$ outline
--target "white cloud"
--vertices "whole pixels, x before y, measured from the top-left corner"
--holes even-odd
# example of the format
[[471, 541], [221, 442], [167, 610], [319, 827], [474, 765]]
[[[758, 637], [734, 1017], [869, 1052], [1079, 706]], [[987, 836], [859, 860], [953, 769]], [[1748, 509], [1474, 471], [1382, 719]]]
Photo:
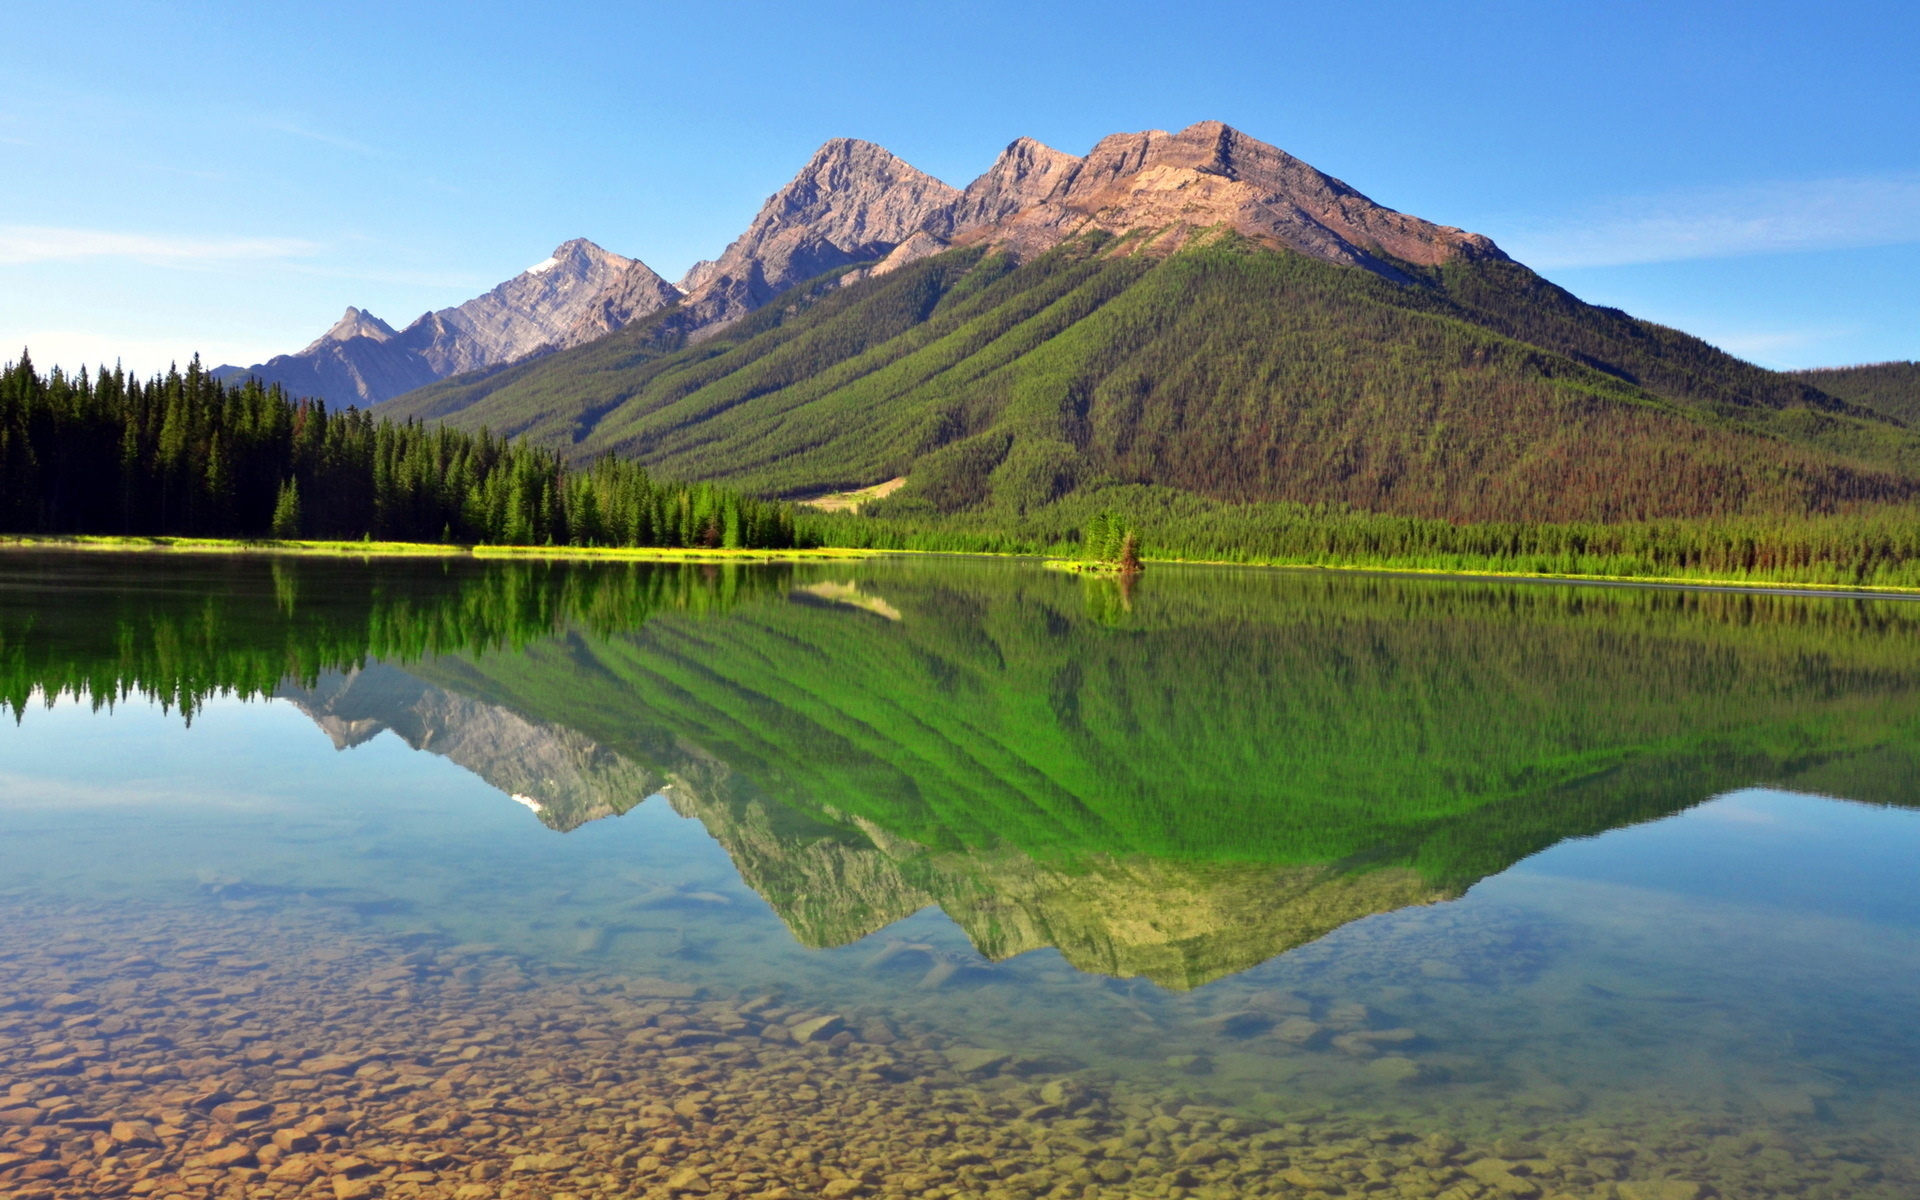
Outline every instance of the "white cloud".
[[1729, 352], [1752, 361], [1768, 363], [1807, 349], [1849, 332], [1845, 330], [1786, 330], [1776, 331], [1757, 330], [1753, 331], [1732, 331], [1715, 336], [1701, 335]]
[[1586, 213], [1556, 219], [1515, 222], [1498, 241], [1519, 260], [1541, 269], [1613, 266], [1798, 251], [1867, 247], [1920, 241], [1920, 173], [1777, 183], [1734, 188], [1703, 189], [1619, 200]]
[[361, 142], [313, 130], [288, 121], [265, 118], [256, 118], [251, 122], [257, 127], [328, 145], [362, 155], [377, 157], [385, 157], [381, 152]]
[[309, 241], [287, 238], [189, 238], [46, 226], [0, 225], [0, 265], [96, 258], [127, 258], [155, 265], [183, 265], [290, 258], [315, 254], [321, 247]]

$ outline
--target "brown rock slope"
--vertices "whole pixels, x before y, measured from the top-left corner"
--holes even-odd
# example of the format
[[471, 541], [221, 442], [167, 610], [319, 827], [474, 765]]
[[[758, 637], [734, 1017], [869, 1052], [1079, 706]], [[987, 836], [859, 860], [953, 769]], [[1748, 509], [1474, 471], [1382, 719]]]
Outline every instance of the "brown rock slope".
[[716, 261], [697, 264], [682, 281], [690, 326], [717, 326], [739, 319], [790, 286], [834, 268], [883, 257], [943, 211], [960, 195], [954, 188], [914, 168], [877, 145], [852, 139], [835, 139], [824, 144], [797, 176], [767, 200], [749, 228]]
[[1027, 260], [1076, 235], [1091, 232], [1148, 235], [1142, 246], [1173, 250], [1204, 229], [1231, 229], [1268, 245], [1298, 251], [1326, 261], [1362, 267], [1404, 281], [1393, 260], [1431, 267], [1457, 259], [1506, 258], [1489, 238], [1387, 209], [1348, 185], [1277, 149], [1216, 120], [1171, 133], [1154, 131], [1110, 135], [1081, 160], [1022, 137], [1010, 145], [995, 164], [944, 211], [929, 220], [926, 231], [946, 244], [985, 244]]

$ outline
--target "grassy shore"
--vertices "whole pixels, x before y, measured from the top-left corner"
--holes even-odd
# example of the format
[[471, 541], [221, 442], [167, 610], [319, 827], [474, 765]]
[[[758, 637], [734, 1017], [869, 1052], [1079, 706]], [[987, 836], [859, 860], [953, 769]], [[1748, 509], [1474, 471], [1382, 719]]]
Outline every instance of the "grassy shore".
[[[757, 562], [848, 561], [890, 556], [987, 557], [1043, 558], [1045, 567], [1070, 573], [1112, 577], [1118, 573], [1111, 565], [1055, 555], [962, 551], [829, 547], [784, 550], [482, 545], [476, 546], [405, 542], [223, 539], [213, 538], [161, 537], [0, 535], [0, 549], [53, 549], [137, 553], [259, 553], [368, 558], [381, 557], [519, 558], [672, 562]], [[1685, 575], [1667, 576], [1512, 570], [1468, 565], [1440, 568], [1367, 561], [1348, 562], [1179, 558], [1152, 558], [1146, 565], [1220, 566], [1332, 571], [1453, 578], [1502, 579], [1833, 594], [1920, 596], [1920, 587]]]
[[[1330, 563], [1323, 561], [1274, 559], [1261, 561], [1157, 558], [1143, 560], [1143, 566], [1200, 566], [1336, 572], [1460, 579], [1506, 579], [1541, 582], [1700, 588], [1845, 595], [1920, 596], [1920, 587], [1687, 576], [1613, 575], [1542, 571], [1503, 570], [1496, 567], [1435, 568], [1367, 562]], [[1112, 564], [1052, 556], [1042, 564], [1049, 569], [1086, 576], [1116, 578], [1120, 573]]]
[[[1236, 567], [1306, 571], [1326, 571], [1458, 579], [1507, 579], [1545, 582], [1699, 588], [1728, 590], [1859, 595], [1920, 596], [1920, 586], [1821, 582], [1700, 575], [1660, 575], [1610, 574], [1513, 570], [1469, 565], [1433, 567], [1374, 562], [1333, 562], [1309, 560], [1257, 559], [1143, 558], [1143, 566], [1170, 565]], [[1112, 568], [1055, 558], [1046, 565], [1082, 574], [1114, 574]]]
[[348, 557], [554, 558], [630, 561], [697, 562], [752, 562], [863, 559], [890, 552], [861, 549], [831, 548], [786, 550], [488, 545], [471, 546], [431, 543], [368, 541], [258, 540], [180, 537], [60, 536], [0, 535], [0, 549], [64, 549], [107, 552], [261, 553]]

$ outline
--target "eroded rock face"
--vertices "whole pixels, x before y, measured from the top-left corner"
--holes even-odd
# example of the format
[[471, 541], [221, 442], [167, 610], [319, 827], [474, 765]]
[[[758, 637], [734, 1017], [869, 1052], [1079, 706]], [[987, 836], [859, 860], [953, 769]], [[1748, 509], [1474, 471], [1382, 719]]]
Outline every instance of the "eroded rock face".
[[1009, 145], [988, 171], [972, 182], [944, 213], [928, 224], [929, 232], [948, 237], [958, 233], [995, 224], [1041, 203], [1069, 184], [1084, 164], [1081, 159], [1023, 136]]
[[578, 315], [557, 344], [557, 348], [585, 344], [625, 327], [679, 301], [683, 295], [679, 288], [665, 280], [640, 261], [635, 260], [601, 293], [593, 298]]
[[636, 261], [610, 252], [584, 239], [575, 239], [558, 246], [552, 256], [482, 296], [454, 308], [438, 311], [435, 335], [420, 349], [423, 356], [444, 376], [522, 358], [541, 349], [565, 345], [573, 327], [637, 266], [650, 277], [652, 272]]
[[1017, 141], [988, 174], [967, 189], [980, 199], [970, 207], [957, 208], [947, 237], [959, 244], [985, 243], [1027, 258], [1077, 234], [1094, 231], [1138, 236], [1141, 249], [1172, 250], [1207, 229], [1229, 229], [1275, 246], [1401, 278], [1391, 260], [1430, 266], [1457, 258], [1505, 257], [1489, 238], [1386, 209], [1344, 183], [1275, 148], [1216, 121], [1199, 123], [1173, 134], [1162, 131], [1109, 135], [1082, 160]]
[[961, 196], [956, 189], [914, 168], [877, 145], [849, 138], [827, 141], [793, 180], [768, 199], [746, 232], [714, 262], [697, 264], [680, 283], [687, 292], [686, 308], [694, 323], [711, 328], [739, 319], [790, 286], [837, 267], [883, 258]]

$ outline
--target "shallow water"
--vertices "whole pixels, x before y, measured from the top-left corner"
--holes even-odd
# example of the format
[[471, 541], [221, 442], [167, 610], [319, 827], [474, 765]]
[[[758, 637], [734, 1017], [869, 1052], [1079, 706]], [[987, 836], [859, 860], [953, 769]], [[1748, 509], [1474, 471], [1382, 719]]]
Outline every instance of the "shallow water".
[[0, 689], [21, 719], [0, 734], [0, 1086], [0, 1187], [21, 1195], [698, 1195], [1886, 1197], [1920, 1195], [1919, 1013], [1920, 603], [1162, 568], [1127, 590], [1023, 565], [925, 561], [743, 569], [10, 556], [0, 564]]

